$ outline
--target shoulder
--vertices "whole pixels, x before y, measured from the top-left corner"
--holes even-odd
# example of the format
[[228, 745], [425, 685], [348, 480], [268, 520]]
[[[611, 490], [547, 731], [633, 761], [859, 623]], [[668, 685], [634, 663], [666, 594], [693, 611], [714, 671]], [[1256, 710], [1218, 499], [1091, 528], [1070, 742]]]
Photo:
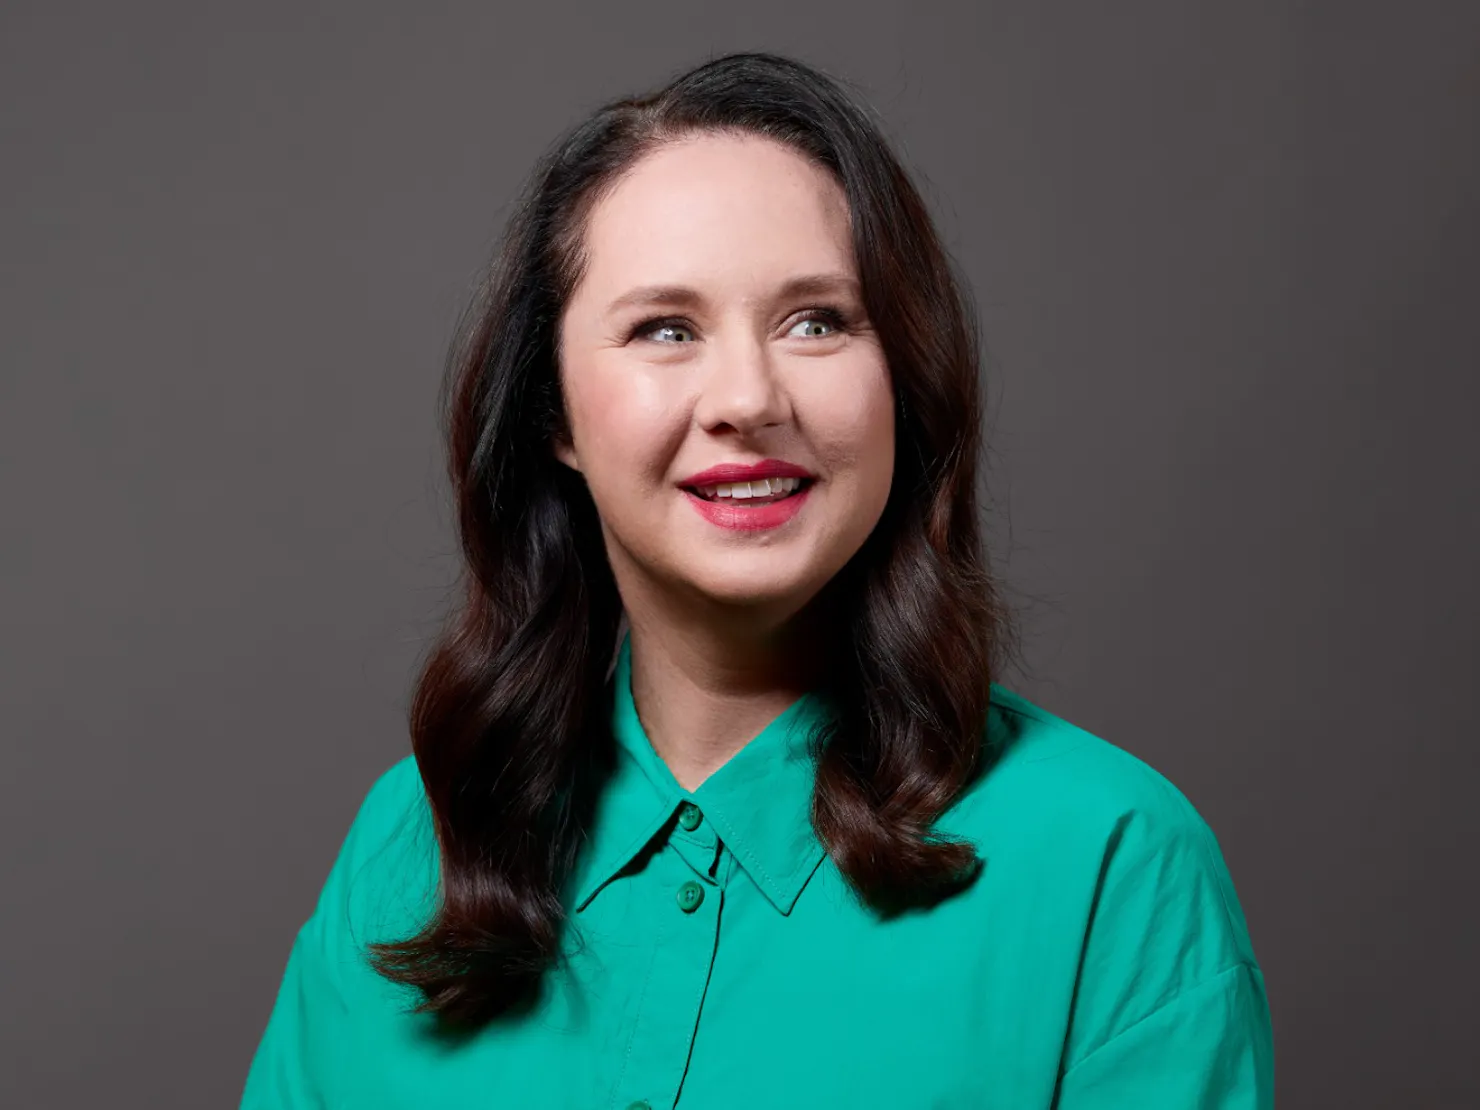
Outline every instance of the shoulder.
[[1125, 907], [1144, 899], [1139, 913], [1126, 913], [1121, 920], [1130, 928], [1150, 927], [1171, 901], [1194, 907], [1206, 934], [1218, 937], [1219, 961], [1254, 960], [1247, 928], [1217, 837], [1203, 815], [1177, 786], [1145, 760], [994, 683], [986, 740], [993, 755], [984, 774], [965, 791], [942, 821], [947, 830], [974, 839], [988, 864], [1016, 862], [1016, 869], [1077, 886], [1104, 910], [1106, 901]]
[[361, 801], [347, 838], [347, 845], [352, 846], [358, 859], [380, 848], [400, 835], [407, 820], [414, 820], [426, 805], [426, 798], [415, 756], [406, 755], [388, 767], [377, 776]]
[[1196, 1006], [1210, 1039], [1268, 1038], [1267, 1002], [1247, 923], [1216, 836], [1200, 812], [1178, 787], [1143, 759], [994, 684], [987, 739], [996, 758], [956, 803], [948, 830], [974, 839], [985, 864], [986, 892], [998, 914], [1030, 913], [1032, 933], [1061, 935], [1078, 969], [1074, 1011], [1064, 1049], [1067, 1063], [1081, 1062], [1107, 1044], [1132, 1045], [1121, 1038], [1156, 1013], [1174, 1021], [1181, 1007]]
[[364, 796], [344, 838], [330, 874], [324, 886], [316, 913], [330, 931], [343, 930], [354, 943], [386, 939], [416, 931], [429, 910], [436, 886], [437, 849], [429, 806], [415, 758], [408, 754], [378, 775]]
[[1058, 823], [1072, 819], [1076, 825], [1109, 831], [1133, 821], [1145, 837], [1164, 839], [1199, 838], [1210, 833], [1205, 820], [1183, 792], [1153, 766], [1115, 743], [1094, 734], [994, 683], [985, 742], [990, 753], [987, 769], [957, 802], [964, 812], [991, 822], [993, 812], [1021, 819], [1040, 818]]

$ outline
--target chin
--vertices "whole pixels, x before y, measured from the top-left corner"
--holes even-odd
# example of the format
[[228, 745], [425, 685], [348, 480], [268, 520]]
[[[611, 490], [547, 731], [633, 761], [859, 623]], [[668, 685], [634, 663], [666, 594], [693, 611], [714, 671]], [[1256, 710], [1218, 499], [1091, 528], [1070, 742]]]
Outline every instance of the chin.
[[739, 607], [785, 605], [799, 609], [817, 589], [810, 575], [778, 574], [773, 566], [757, 570], [754, 574], [718, 572], [700, 577], [688, 577], [689, 583], [694, 590], [715, 602]]

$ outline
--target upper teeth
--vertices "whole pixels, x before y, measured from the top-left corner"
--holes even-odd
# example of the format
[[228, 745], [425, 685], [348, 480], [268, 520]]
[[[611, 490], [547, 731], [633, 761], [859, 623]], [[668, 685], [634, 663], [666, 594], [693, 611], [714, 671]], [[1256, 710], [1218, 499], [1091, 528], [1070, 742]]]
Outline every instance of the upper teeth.
[[742, 499], [769, 496], [775, 494], [794, 492], [800, 484], [801, 479], [793, 477], [764, 479], [747, 482], [728, 483], [717, 485], [696, 487], [702, 496], [710, 498], [716, 497]]

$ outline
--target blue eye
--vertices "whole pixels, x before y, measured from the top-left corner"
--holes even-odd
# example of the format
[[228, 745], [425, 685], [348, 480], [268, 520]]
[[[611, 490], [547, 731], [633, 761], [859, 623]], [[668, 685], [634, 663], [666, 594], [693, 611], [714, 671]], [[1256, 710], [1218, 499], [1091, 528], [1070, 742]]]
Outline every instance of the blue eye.
[[[829, 307], [819, 306], [805, 310], [805, 315], [787, 335], [797, 335], [796, 326], [805, 328], [800, 337], [806, 338], [824, 338], [847, 330], [847, 320], [839, 309]], [[827, 330], [823, 331], [815, 330], [818, 324], [824, 325]]]
[[[696, 341], [695, 331], [685, 319], [670, 317], [658, 317], [641, 321], [632, 327], [627, 336], [628, 341], [642, 338], [665, 344], [682, 344]], [[802, 338], [826, 338], [849, 329], [847, 320], [842, 311], [831, 307], [819, 306], [803, 310], [803, 316], [786, 335]], [[799, 335], [797, 327], [805, 328]]]
[[[799, 322], [796, 326], [806, 328], [801, 334], [806, 337], [824, 337], [831, 334], [836, 329], [832, 322], [818, 314], [814, 314]], [[814, 330], [819, 326], [824, 327], [829, 330], [821, 331]], [[796, 334], [795, 326], [789, 334]]]
[[658, 342], [693, 342], [693, 334], [688, 325], [680, 321], [666, 320], [655, 320], [639, 324], [633, 335], [649, 335], [666, 332], [687, 335], [688, 339], [678, 338], [662, 338]]

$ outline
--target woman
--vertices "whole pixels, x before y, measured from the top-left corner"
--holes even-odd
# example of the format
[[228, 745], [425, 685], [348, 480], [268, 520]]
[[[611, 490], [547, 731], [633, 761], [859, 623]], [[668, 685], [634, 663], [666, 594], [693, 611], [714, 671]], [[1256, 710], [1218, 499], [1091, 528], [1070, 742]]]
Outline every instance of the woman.
[[980, 419], [975, 328], [923, 204], [865, 111], [818, 71], [770, 54], [712, 60], [649, 97], [616, 102], [573, 131], [538, 166], [452, 364], [449, 450], [467, 570], [466, 601], [422, 674], [411, 715], [414, 752], [372, 787], [296, 945], [245, 1087], [245, 1107], [1060, 1107], [1267, 1107], [1272, 1101], [1272, 1049], [1266, 996], [1243, 917], [1214, 837], [1187, 799], [1147, 765], [996, 684], [1011, 629], [980, 546], [976, 488]]

